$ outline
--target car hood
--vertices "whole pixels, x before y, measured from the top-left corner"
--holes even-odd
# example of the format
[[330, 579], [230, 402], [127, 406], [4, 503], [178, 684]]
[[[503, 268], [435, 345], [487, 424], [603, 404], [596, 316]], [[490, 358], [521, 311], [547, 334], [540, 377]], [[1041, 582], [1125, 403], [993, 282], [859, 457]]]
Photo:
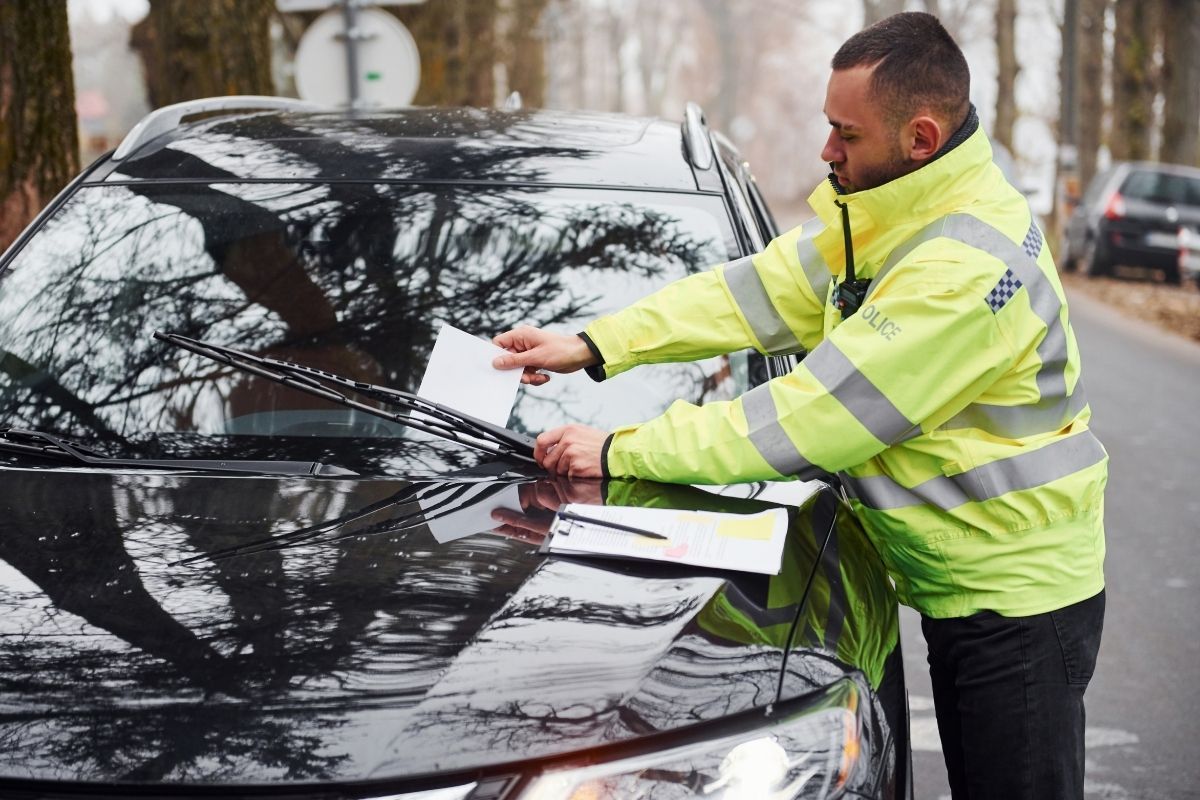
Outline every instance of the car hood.
[[[390, 778], [478, 769], [641, 736], [768, 704], [779, 696], [800, 694], [858, 667], [869, 674], [893, 645], [894, 596], [884, 593], [864, 604], [841, 587], [846, 569], [820, 563], [834, 519], [834, 503], [816, 500], [793, 510], [783, 574], [771, 577], [612, 561], [546, 558], [531, 541], [489, 533], [492, 506], [521, 508], [520, 485], [496, 480], [433, 485], [403, 481], [192, 476], [62, 470], [0, 470], [0, 706], [0, 778], [135, 783], [244, 784]], [[746, 502], [681, 487], [633, 484], [621, 501], [744, 510]], [[785, 660], [790, 635], [798, 646], [837, 655]], [[828, 640], [835, 618], [840, 635], [862, 641], [849, 650]], [[812, 577], [832, 575], [824, 591]]]

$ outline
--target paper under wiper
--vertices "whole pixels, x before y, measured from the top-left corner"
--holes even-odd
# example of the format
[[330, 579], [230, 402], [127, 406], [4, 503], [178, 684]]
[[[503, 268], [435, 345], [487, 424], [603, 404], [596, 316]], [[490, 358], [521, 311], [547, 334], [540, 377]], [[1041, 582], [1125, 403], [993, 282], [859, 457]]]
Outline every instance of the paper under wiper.
[[497, 370], [492, 365], [493, 359], [507, 353], [504, 349], [447, 324], [443, 324], [438, 334], [417, 396], [500, 426], [506, 425], [516, 399], [522, 372], [520, 368]]
[[570, 504], [563, 508], [571, 514], [638, 529], [653, 531], [667, 538], [654, 539], [604, 525], [570, 520], [559, 516], [551, 528], [551, 537], [543, 548], [551, 553], [570, 555], [586, 555], [649, 560], [775, 575], [781, 571], [783, 550], [788, 524], [786, 510], [774, 509], [751, 515], [648, 508]]

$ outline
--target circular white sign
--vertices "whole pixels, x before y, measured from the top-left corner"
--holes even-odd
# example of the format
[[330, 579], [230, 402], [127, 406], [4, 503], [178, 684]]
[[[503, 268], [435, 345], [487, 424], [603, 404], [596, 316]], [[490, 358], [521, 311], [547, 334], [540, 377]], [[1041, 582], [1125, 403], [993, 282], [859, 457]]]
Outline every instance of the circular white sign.
[[[416, 94], [420, 76], [420, 59], [416, 44], [410, 32], [396, 17], [378, 9], [367, 8], [356, 11], [356, 49], [358, 106], [368, 108], [408, 106]], [[323, 105], [346, 106], [350, 103], [346, 41], [345, 17], [341, 8], [334, 8], [321, 15], [303, 34], [296, 53], [295, 76], [298, 93], [302, 99]]]

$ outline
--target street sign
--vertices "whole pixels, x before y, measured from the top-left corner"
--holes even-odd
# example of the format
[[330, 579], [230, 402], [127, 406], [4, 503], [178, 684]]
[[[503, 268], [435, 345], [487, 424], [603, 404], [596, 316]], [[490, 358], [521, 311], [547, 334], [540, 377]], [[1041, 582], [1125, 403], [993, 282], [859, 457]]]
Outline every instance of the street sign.
[[[320, 11], [343, 5], [343, 0], [276, 0], [276, 7], [279, 12], [288, 13], [310, 11]], [[359, 7], [376, 6], [392, 6], [421, 4], [426, 0], [371, 0], [367, 2], [360, 0], [350, 0]]]
[[373, 8], [359, 9], [349, 16], [339, 2], [312, 23], [303, 35], [296, 52], [295, 75], [297, 89], [302, 99], [324, 105], [360, 108], [396, 107], [409, 105], [415, 96], [420, 80], [420, 59], [415, 41], [405, 26], [392, 14]]

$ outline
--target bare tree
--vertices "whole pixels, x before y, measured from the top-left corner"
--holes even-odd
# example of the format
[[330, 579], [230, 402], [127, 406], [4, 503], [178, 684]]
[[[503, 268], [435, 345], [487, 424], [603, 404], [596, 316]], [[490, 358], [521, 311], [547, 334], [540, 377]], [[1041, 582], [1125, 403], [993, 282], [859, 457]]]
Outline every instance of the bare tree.
[[1158, 4], [1135, 0], [1115, 0], [1116, 26], [1114, 36], [1112, 82], [1112, 130], [1110, 138], [1110, 150], [1114, 159], [1123, 160], [1145, 159], [1150, 157], [1150, 137], [1154, 116], [1153, 107], [1157, 89], [1154, 62], [1157, 29], [1154, 12]]
[[152, 0], [149, 13], [131, 32], [131, 47], [138, 52], [143, 62], [150, 105], [157, 107], [200, 97], [239, 94], [274, 94], [270, 68], [269, 22], [275, 4], [270, 0]]
[[1016, 56], [1015, 37], [1015, 26], [1017, 13], [1016, 0], [998, 0], [995, 17], [997, 57], [997, 85], [996, 114], [993, 130], [993, 138], [1011, 152], [1013, 151], [1013, 131], [1017, 115], [1017, 109], [1014, 89], [1019, 67]]
[[1197, 108], [1197, 100], [1200, 96], [1200, 17], [1194, 0], [1163, 0], [1163, 59], [1162, 84], [1164, 99], [1164, 112], [1161, 160], [1168, 162], [1200, 166], [1200, 112]]
[[0, 252], [6, 248], [34, 216], [78, 171], [78, 141], [66, 6], [66, 0], [39, 1], [17, 0], [0, 3]]
[[1075, 67], [1077, 77], [1078, 97], [1077, 123], [1078, 173], [1081, 187], [1086, 187], [1095, 173], [1098, 153], [1102, 138], [1102, 127], [1104, 115], [1104, 100], [1102, 90], [1105, 59], [1104, 35], [1105, 29], [1105, 15], [1109, 0], [1080, 0], [1079, 5], [1077, 63]]

